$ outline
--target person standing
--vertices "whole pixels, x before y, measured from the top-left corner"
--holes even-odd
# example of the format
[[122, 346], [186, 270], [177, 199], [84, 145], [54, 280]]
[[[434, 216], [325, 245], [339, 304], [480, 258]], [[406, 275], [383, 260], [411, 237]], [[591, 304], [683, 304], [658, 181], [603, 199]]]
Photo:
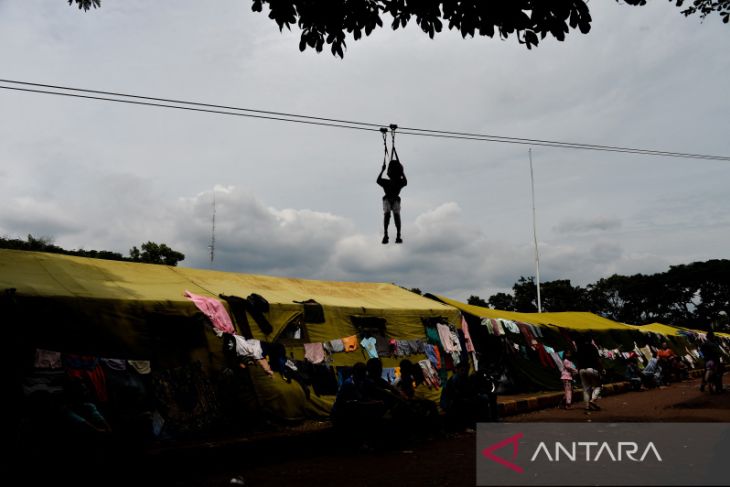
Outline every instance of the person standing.
[[578, 374], [578, 370], [572, 360], [572, 352], [569, 350], [565, 352], [562, 364], [563, 366], [561, 373], [561, 378], [564, 388], [564, 409], [570, 409], [572, 401], [572, 396], [573, 378]]
[[706, 336], [706, 340], [699, 348], [705, 362], [705, 372], [703, 375], [700, 391], [704, 391], [707, 385], [710, 391], [718, 393], [723, 391], [722, 380], [722, 370], [720, 346], [713, 331], [709, 331]]
[[601, 374], [603, 370], [598, 351], [589, 336], [581, 336], [577, 344], [576, 357], [577, 366], [582, 388], [586, 412], [602, 409], [595, 403], [601, 384]]

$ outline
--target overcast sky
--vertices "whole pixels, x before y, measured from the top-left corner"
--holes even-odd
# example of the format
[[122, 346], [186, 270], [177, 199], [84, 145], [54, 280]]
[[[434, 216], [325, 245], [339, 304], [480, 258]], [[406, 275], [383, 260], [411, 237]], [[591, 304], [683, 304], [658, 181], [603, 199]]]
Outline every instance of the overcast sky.
[[[47, 236], [63, 247], [124, 252], [149, 240], [166, 243], [186, 254], [185, 266], [316, 279], [391, 282], [461, 299], [508, 290], [520, 276], [535, 275], [528, 150], [527, 146], [405, 136], [395, 140], [410, 183], [403, 191], [404, 245], [382, 245], [381, 189], [374, 183], [382, 162], [382, 139], [375, 133], [65, 98], [0, 90], [0, 235], [7, 237]], [[52, 84], [403, 126], [730, 156], [730, 28], [717, 18], [686, 18], [667, 1], [637, 8], [606, 1], [589, 3], [594, 21], [589, 35], [571, 32], [565, 43], [547, 39], [530, 52], [515, 39], [467, 39], [448, 31], [431, 40], [414, 26], [393, 32], [389, 28], [348, 46], [345, 59], [298, 49], [299, 31], [281, 33], [267, 15], [250, 12], [250, 0], [104, 1], [102, 8], [84, 13], [60, 0], [0, 0], [0, 78]], [[581, 286], [614, 274], [663, 272], [671, 265], [730, 256], [730, 163], [533, 147], [537, 224], [542, 280], [567, 279]], [[217, 201], [215, 262], [209, 260], [213, 190]]]

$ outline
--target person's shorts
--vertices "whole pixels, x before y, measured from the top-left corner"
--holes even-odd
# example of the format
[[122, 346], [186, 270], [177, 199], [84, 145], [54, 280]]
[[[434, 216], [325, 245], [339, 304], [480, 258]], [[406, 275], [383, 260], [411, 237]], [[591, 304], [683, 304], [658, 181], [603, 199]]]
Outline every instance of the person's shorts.
[[601, 383], [600, 375], [598, 371], [592, 368], [588, 368], [584, 369], [579, 369], [579, 376], [583, 387], [600, 387]]
[[399, 196], [392, 200], [390, 200], [386, 197], [383, 197], [383, 209], [384, 213], [392, 212], [396, 213], [400, 213], [401, 207], [401, 200]]

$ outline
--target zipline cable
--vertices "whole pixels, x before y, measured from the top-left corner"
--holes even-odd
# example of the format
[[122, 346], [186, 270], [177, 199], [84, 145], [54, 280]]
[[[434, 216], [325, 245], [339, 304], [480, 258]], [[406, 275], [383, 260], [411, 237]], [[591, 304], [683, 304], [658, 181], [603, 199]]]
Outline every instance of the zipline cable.
[[[64, 91], [55, 91], [0, 85], [0, 89], [70, 97], [98, 101], [106, 101], [136, 105], [176, 109], [215, 114], [238, 116], [252, 118], [357, 130], [378, 131], [385, 124], [380, 124], [289, 113], [195, 102], [165, 98], [160, 98], [97, 90], [85, 89], [4, 79], [0, 79], [0, 83], [5, 83]], [[724, 156], [633, 148], [608, 145], [577, 143], [472, 133], [407, 127], [400, 127], [400, 134], [407, 135], [462, 140], [467, 140], [525, 145], [533, 145], [558, 148], [626, 153], [641, 155], [723, 161], [730, 161], [730, 157]], [[104, 96], [81, 95], [77, 93], [85, 93]]]
[[313, 125], [360, 130], [373, 131], [377, 132], [379, 129], [364, 127], [347, 125], [339, 123], [332, 123], [320, 121], [308, 120], [299, 120], [288, 118], [226, 111], [166, 104], [129, 100], [74, 94], [14, 87], [0, 86], [0, 89], [14, 90], [35, 93], [55, 95], [93, 100], [113, 102], [155, 107], [168, 108], [198, 112], [227, 115], [259, 119], [274, 120]]
[[0, 82], [45, 88], [101, 95], [120, 97], [186, 105], [229, 110], [248, 112], [267, 115], [298, 118], [354, 125], [358, 125], [378, 128], [383, 125], [371, 123], [351, 121], [336, 119], [271, 111], [212, 104], [173, 99], [134, 95], [122, 93], [69, 87], [62, 86], [18, 81], [4, 79], [0, 79]]

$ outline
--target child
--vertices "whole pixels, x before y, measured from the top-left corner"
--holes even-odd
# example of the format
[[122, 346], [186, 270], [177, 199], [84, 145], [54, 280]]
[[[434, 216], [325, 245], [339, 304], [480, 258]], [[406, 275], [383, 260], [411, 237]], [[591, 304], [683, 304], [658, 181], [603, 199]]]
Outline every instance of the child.
[[393, 213], [397, 234], [395, 243], [399, 244], [402, 243], [401, 232], [400, 205], [401, 200], [399, 195], [402, 188], [407, 185], [407, 181], [403, 171], [403, 167], [397, 157], [391, 160], [387, 170], [388, 180], [382, 177], [386, 167], [384, 162], [380, 173], [377, 179], [377, 184], [381, 186], [386, 194], [383, 197], [384, 225], [384, 236], [382, 240], [383, 245], [389, 243], [388, 229], [390, 221], [390, 213]]
[[564, 408], [569, 410], [572, 402], [572, 386], [573, 378], [578, 372], [578, 371], [575, 365], [571, 360], [572, 354], [569, 350], [565, 352], [563, 360], [563, 367], [561, 373], [561, 377], [564, 387]]

